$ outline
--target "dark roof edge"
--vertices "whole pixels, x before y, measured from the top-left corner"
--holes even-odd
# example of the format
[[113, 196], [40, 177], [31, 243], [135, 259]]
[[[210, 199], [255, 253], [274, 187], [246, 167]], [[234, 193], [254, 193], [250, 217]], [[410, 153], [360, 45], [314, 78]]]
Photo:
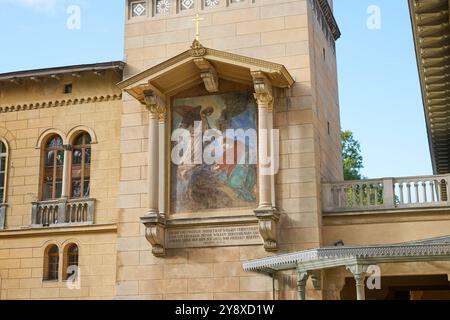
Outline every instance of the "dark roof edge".
[[44, 76], [60, 74], [72, 72], [95, 71], [113, 69], [122, 69], [125, 67], [126, 63], [122, 61], [113, 61], [110, 62], [76, 65], [57, 67], [48, 68], [29, 70], [19, 71], [4, 73], [0, 74], [0, 80], [6, 80], [10, 79], [36, 76]]
[[341, 36], [341, 32], [337, 23], [334, 16], [333, 10], [329, 4], [327, 0], [318, 0], [318, 2], [326, 20], [331, 32], [332, 32], [335, 41], [339, 39]]

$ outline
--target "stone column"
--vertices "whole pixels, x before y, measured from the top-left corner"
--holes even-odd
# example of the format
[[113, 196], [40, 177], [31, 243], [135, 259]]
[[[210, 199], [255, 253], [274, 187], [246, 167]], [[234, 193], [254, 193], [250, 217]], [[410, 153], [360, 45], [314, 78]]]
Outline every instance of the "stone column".
[[161, 120], [166, 111], [164, 98], [158, 96], [152, 91], [148, 90], [144, 92], [144, 99], [146, 107], [149, 113], [148, 142], [148, 211], [146, 216], [141, 217], [141, 221], [146, 227], [145, 236], [152, 246], [152, 253], [159, 258], [165, 256], [165, 231], [166, 223], [164, 214], [159, 210], [165, 210], [164, 203], [165, 178], [164, 173], [164, 162], [160, 156], [164, 159], [165, 151], [164, 145], [165, 139], [164, 133], [165, 129], [165, 122]]
[[264, 160], [267, 160], [268, 152], [270, 149], [270, 143], [268, 129], [269, 108], [272, 108], [273, 99], [271, 95], [267, 93], [256, 93], [255, 96], [258, 106], [258, 152], [259, 174], [259, 210], [267, 209], [272, 210], [272, 197], [271, 193], [272, 189], [271, 182], [271, 175], [268, 174], [267, 165]]
[[147, 173], [148, 181], [148, 203], [149, 213], [158, 213], [159, 199], [159, 131], [158, 114], [153, 110], [149, 107], [148, 149], [148, 175]]
[[160, 107], [159, 114], [159, 213], [164, 216], [166, 212], [166, 154], [166, 147], [165, 149], [166, 141], [166, 110], [161, 108]]
[[252, 75], [254, 83], [255, 91], [254, 95], [258, 106], [258, 160], [259, 168], [258, 172], [259, 194], [259, 201], [258, 208], [254, 211], [259, 223], [259, 230], [264, 242], [264, 246], [267, 251], [277, 251], [278, 247], [278, 224], [280, 216], [275, 207], [275, 196], [274, 177], [275, 173], [274, 162], [274, 150], [278, 150], [274, 145], [275, 141], [272, 141], [273, 116], [274, 102], [271, 83], [262, 71], [253, 71]]
[[308, 272], [302, 271], [298, 271], [298, 276], [297, 283], [299, 295], [299, 299], [302, 300], [306, 300], [306, 286], [309, 276]]
[[69, 186], [70, 180], [69, 182], [70, 170], [70, 160], [72, 149], [71, 145], [68, 144], [63, 146], [64, 150], [63, 172], [62, 182], [62, 186], [61, 199], [68, 199], [69, 197]]
[[[275, 145], [279, 142], [275, 140], [275, 136], [273, 132], [274, 126], [273, 124], [274, 120], [274, 114], [273, 101], [269, 106], [268, 110], [267, 111], [267, 121], [269, 140], [269, 144], [268, 151], [269, 153], [272, 157], [272, 159], [276, 159], [273, 156], [277, 149], [279, 152], [279, 148], [275, 148]], [[276, 204], [275, 183], [275, 174], [271, 174], [270, 176], [271, 196], [271, 204], [272, 208], [276, 208]], [[275, 163], [271, 163], [272, 167]]]
[[158, 104], [157, 97], [148, 93], [145, 101], [148, 112], [148, 162], [148, 170], [147, 174], [148, 182], [148, 214], [159, 214], [159, 141], [159, 123]]
[[368, 267], [368, 266], [360, 264], [356, 264], [356, 265], [347, 266], [347, 269], [353, 274], [356, 284], [356, 290], [357, 300], [365, 300], [365, 285], [366, 287], [365, 280]]

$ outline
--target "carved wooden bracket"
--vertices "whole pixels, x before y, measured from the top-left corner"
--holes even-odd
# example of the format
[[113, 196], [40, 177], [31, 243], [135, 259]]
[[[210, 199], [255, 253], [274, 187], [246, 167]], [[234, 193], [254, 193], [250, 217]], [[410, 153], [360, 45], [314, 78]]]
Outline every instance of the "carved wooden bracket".
[[219, 78], [217, 72], [213, 66], [211, 65], [209, 61], [203, 58], [196, 58], [198, 59], [194, 59], [194, 62], [200, 70], [202, 74], [200, 74], [205, 86], [206, 90], [211, 93], [215, 93], [219, 91]]
[[264, 248], [269, 252], [273, 252], [278, 250], [278, 224], [280, 216], [278, 212], [274, 209], [268, 209], [270, 208], [264, 209], [260, 208], [255, 210], [255, 214], [259, 221], [259, 230], [262, 237], [264, 241]]
[[145, 234], [146, 238], [152, 246], [152, 253], [157, 257], [165, 257], [165, 236], [166, 222], [164, 217], [159, 214], [152, 213], [141, 218], [141, 222], [145, 225], [146, 229]]

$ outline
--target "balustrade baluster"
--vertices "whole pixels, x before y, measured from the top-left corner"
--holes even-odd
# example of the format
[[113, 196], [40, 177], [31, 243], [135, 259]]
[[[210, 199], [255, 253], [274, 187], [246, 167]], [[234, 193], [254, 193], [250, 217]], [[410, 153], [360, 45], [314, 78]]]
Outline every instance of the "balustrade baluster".
[[380, 189], [380, 188], [378, 184], [374, 190], [375, 191], [374, 194], [374, 206], [378, 206], [379, 204], [379, 198], [378, 193]]
[[423, 202], [424, 204], [428, 202], [427, 193], [427, 183], [426, 181], [422, 181], [422, 186]]
[[402, 204], [405, 204], [403, 189], [404, 188], [403, 183], [404, 182], [399, 183], [400, 200], [401, 205]]
[[435, 200], [435, 196], [434, 189], [435, 189], [434, 185], [434, 181], [432, 180], [430, 180], [429, 184], [429, 188], [431, 195], [431, 202], [433, 203], [437, 202]]
[[419, 198], [419, 184], [416, 182], [414, 182], [413, 185], [415, 193], [415, 202], [416, 204], [420, 203]]
[[436, 180], [436, 188], [437, 198], [438, 202], [441, 202], [442, 200], [441, 182], [438, 180]]

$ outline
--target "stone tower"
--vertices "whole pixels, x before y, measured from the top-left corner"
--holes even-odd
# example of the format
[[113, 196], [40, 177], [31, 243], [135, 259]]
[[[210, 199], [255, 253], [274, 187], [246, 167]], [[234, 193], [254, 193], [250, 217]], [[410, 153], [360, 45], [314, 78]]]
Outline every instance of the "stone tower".
[[[273, 254], [322, 246], [321, 215], [321, 180], [342, 181], [339, 109], [335, 41], [341, 36], [332, 12], [332, 1], [314, 0], [126, 0], [125, 42], [126, 66], [123, 82], [118, 86], [124, 89], [121, 132], [121, 175], [120, 179], [117, 278], [116, 295], [121, 298], [178, 299], [272, 299], [272, 280], [267, 277], [246, 273], [242, 269], [242, 261]], [[279, 154], [280, 168], [274, 177], [264, 178], [259, 175], [255, 186], [260, 204], [252, 208], [222, 208], [218, 210], [175, 212], [171, 203], [173, 171], [169, 156], [170, 138], [167, 134], [176, 116], [172, 114], [178, 98], [184, 101], [200, 96], [205, 97], [232, 91], [249, 90], [255, 92], [258, 108], [258, 125], [261, 130], [261, 121], [266, 121], [280, 132]], [[275, 282], [278, 298], [296, 298], [295, 275], [279, 275]], [[192, 44], [196, 34], [194, 18], [197, 13], [200, 18], [200, 40]], [[262, 195], [267, 195], [269, 204], [261, 211]], [[246, 233], [258, 233], [258, 239], [245, 237]], [[260, 88], [269, 103], [258, 96]], [[321, 298], [320, 287], [314, 293]], [[241, 238], [232, 238], [237, 231]]]

